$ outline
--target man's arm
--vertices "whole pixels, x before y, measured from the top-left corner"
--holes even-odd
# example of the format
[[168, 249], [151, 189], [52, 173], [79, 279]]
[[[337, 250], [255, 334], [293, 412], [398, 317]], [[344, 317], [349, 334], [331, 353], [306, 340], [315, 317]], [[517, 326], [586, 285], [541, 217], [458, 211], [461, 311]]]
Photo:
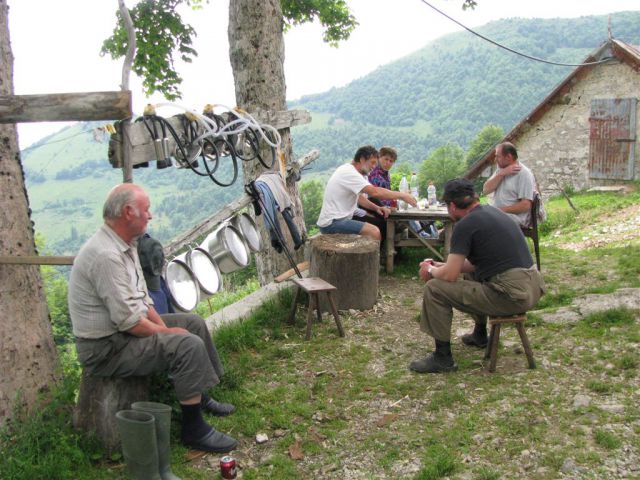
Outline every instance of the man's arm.
[[160, 316], [152, 305], [150, 305], [148, 311], [147, 316], [150, 321], [154, 323], [163, 327], [166, 327], [166, 325]]
[[519, 163], [514, 163], [504, 168], [500, 168], [495, 172], [493, 176], [486, 181], [483, 186], [483, 194], [487, 195], [495, 191], [505, 177], [511, 175], [515, 174], [520, 171], [522, 167]]
[[380, 206], [370, 201], [365, 195], [361, 193], [358, 197], [358, 205], [363, 208], [374, 212], [386, 218], [390, 214], [390, 209]]
[[420, 276], [425, 282], [432, 278], [436, 278], [450, 282], [455, 282], [461, 273], [472, 273], [475, 269], [474, 265], [469, 262], [466, 257], [460, 254], [449, 254], [446, 263], [434, 262], [430, 260], [427, 260], [420, 263]]
[[372, 197], [387, 200], [402, 200], [415, 207], [417, 204], [417, 200], [413, 196], [408, 193], [392, 191], [384, 188], [378, 187], [371, 185], [367, 185], [360, 191]]
[[166, 333], [179, 334], [188, 334], [189, 332], [185, 329], [178, 327], [173, 327], [169, 328], [164, 325], [160, 325], [152, 321], [145, 317], [141, 317], [137, 324], [130, 328], [126, 332], [137, 337], [147, 337], [156, 334]]
[[528, 199], [522, 199], [514, 204], [506, 206], [499, 208], [506, 213], [517, 214], [527, 212], [529, 212], [531, 208], [533, 202]]

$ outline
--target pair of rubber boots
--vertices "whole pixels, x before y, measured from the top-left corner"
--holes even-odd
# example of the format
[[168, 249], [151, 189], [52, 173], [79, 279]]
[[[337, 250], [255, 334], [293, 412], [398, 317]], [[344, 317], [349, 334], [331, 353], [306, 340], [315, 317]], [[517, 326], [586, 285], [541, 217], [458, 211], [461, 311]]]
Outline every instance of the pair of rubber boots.
[[116, 418], [122, 444], [123, 455], [131, 478], [135, 480], [182, 480], [171, 472], [170, 463], [170, 438], [171, 406], [154, 402], [136, 402], [131, 405], [131, 410], [121, 410], [116, 413]]

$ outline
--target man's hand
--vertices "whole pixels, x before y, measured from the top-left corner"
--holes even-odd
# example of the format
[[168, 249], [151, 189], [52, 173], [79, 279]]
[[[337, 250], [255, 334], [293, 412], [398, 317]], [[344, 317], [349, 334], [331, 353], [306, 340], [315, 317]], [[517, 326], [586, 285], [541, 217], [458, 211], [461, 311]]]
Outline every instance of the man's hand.
[[407, 193], [403, 193], [403, 195], [401, 199], [412, 206], [415, 207], [417, 206], [417, 200], [411, 194]]
[[158, 332], [161, 333], [180, 334], [186, 335], [190, 333], [186, 329], [179, 327], [168, 327], [166, 331], [164, 332]]
[[500, 169], [498, 173], [499, 176], [504, 177], [516, 174], [517, 173], [522, 169], [522, 166], [518, 163], [514, 163], [506, 167]]
[[425, 261], [424, 261], [420, 263], [419, 277], [425, 282], [426, 282], [432, 278], [433, 278], [431, 274], [429, 273], [428, 269], [433, 267], [432, 263]]
[[376, 211], [377, 211], [378, 214], [382, 216], [386, 219], [389, 215], [391, 211], [391, 209], [387, 207], [378, 207]]

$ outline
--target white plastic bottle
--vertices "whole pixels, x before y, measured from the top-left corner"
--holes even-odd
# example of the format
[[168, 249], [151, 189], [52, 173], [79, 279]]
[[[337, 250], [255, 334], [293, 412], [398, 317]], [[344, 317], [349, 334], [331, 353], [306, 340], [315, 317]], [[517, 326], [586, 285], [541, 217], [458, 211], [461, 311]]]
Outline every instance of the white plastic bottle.
[[433, 206], [437, 205], [437, 201], [436, 188], [432, 181], [430, 181], [427, 190], [427, 195], [428, 203], [430, 206], [435, 205]]
[[[403, 193], [408, 193], [409, 189], [409, 187], [406, 176], [404, 174], [399, 185], [399, 191]], [[398, 209], [400, 210], [404, 210], [407, 208], [407, 204], [403, 201], [402, 200], [398, 200]]]
[[415, 172], [413, 172], [410, 182], [410, 192], [413, 197], [417, 200], [419, 198], [418, 179], [418, 178]]

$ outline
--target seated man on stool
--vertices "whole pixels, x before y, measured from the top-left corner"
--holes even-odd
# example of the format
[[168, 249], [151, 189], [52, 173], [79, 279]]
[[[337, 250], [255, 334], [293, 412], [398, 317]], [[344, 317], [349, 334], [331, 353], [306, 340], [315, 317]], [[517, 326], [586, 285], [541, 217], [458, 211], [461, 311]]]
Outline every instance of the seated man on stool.
[[365, 193], [371, 197], [390, 200], [402, 200], [413, 206], [417, 206], [417, 200], [408, 193], [398, 192], [371, 185], [365, 177], [377, 164], [378, 158], [378, 151], [372, 146], [365, 146], [358, 149], [352, 162], [338, 167], [329, 180], [325, 189], [321, 211], [317, 223], [322, 234], [358, 234], [370, 237], [380, 241], [381, 235], [379, 228], [372, 224], [352, 219], [361, 193]]
[[[462, 337], [463, 342], [468, 345], [484, 348], [488, 342], [486, 325], [488, 315], [505, 316], [526, 312], [536, 305], [544, 290], [544, 284], [541, 275], [535, 267], [524, 237], [518, 225], [499, 209], [488, 205], [481, 205], [473, 188], [473, 183], [465, 179], [454, 179], [445, 184], [443, 200], [447, 205], [449, 216], [456, 222], [452, 236], [450, 253], [445, 263], [437, 262], [428, 259], [420, 263], [420, 276], [425, 282], [421, 315], [421, 329], [435, 339], [435, 351], [425, 358], [411, 362], [409, 369], [419, 373], [436, 373], [454, 371], [457, 367], [452, 356], [450, 343], [453, 308], [472, 315], [475, 322], [474, 332]], [[459, 279], [460, 274], [467, 274], [465, 279]]]
[[192, 314], [169, 314], [161, 316], [157, 313], [149, 296], [137, 252], [137, 239], [144, 234], [151, 216], [149, 198], [142, 188], [133, 184], [120, 184], [110, 191], [103, 209], [104, 224], [83, 246], [75, 259], [69, 282], [68, 302], [79, 361], [89, 375], [104, 377], [146, 376], [158, 372], [169, 372], [182, 410], [182, 442], [189, 447], [210, 452], [228, 452], [237, 446], [236, 440], [214, 429], [206, 423], [202, 416], [202, 410], [218, 415], [226, 415], [235, 411], [232, 405], [215, 402], [203, 393], [218, 383], [224, 369], [203, 318]]

